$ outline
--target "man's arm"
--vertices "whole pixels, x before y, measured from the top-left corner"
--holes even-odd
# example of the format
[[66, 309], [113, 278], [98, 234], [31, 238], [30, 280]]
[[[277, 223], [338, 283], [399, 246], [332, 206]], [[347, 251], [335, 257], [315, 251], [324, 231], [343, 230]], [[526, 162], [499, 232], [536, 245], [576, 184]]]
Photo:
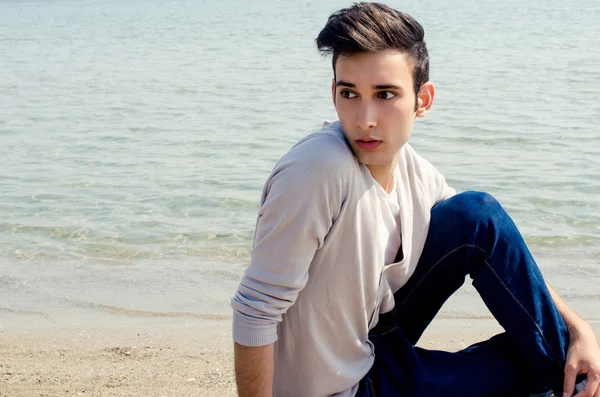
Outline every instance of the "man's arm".
[[274, 362], [273, 356], [274, 344], [256, 347], [249, 347], [234, 343], [235, 367], [236, 380], [238, 391], [240, 397], [272, 397]]
[[578, 329], [585, 326], [589, 327], [589, 324], [586, 322], [573, 311], [572, 311], [564, 301], [548, 283], [545, 283], [548, 289], [554, 303], [562, 317], [570, 333], [572, 339], [578, 335]]
[[565, 367], [564, 390], [563, 397], [572, 397], [577, 377], [580, 374], [587, 374], [587, 383], [584, 391], [576, 395], [580, 397], [600, 396], [600, 347], [590, 325], [570, 309], [568, 306], [553, 289], [550, 285], [546, 284], [553, 300], [569, 331], [570, 337], [570, 342]]
[[233, 338], [235, 344], [235, 365], [237, 382], [240, 396], [271, 396], [273, 387], [281, 387], [274, 378], [274, 343], [278, 338], [278, 324], [284, 321], [284, 317], [308, 282], [310, 266], [317, 251], [323, 244], [344, 203], [351, 167], [355, 165], [354, 157], [341, 138], [328, 134], [314, 134], [296, 146], [277, 163], [265, 186], [259, 211], [249, 265], [231, 302], [233, 310]]

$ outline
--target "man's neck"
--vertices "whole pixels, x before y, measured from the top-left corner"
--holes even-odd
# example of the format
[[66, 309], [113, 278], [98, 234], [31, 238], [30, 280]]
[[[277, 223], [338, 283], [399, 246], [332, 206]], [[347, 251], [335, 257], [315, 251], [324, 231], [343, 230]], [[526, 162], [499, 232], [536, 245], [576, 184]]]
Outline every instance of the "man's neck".
[[382, 187], [388, 194], [391, 193], [394, 187], [394, 172], [398, 163], [398, 159], [396, 158], [391, 163], [378, 165], [367, 165], [367, 167], [371, 173], [373, 177]]

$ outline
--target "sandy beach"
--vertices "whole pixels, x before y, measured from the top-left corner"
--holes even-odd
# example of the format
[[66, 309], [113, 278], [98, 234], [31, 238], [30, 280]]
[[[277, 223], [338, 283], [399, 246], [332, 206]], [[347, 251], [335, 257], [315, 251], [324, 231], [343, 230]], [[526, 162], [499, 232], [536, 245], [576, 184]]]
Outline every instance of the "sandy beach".
[[[235, 388], [230, 325], [228, 321], [216, 321], [206, 327], [161, 327], [157, 329], [84, 330], [31, 333], [0, 333], [0, 397], [23, 397], [92, 396], [96, 397], [137, 396], [175, 397], [182, 396], [222, 397], [235, 396]], [[444, 319], [435, 321], [419, 343], [423, 347], [435, 349], [458, 350], [498, 332], [500, 328], [490, 319]], [[598, 324], [593, 324], [598, 336]]]
[[[164, 261], [114, 266], [91, 263], [65, 262], [46, 264], [28, 264], [36, 272], [22, 272], [23, 263], [4, 263], [0, 283], [4, 283], [0, 291], [0, 374], [0, 397], [57, 397], [80, 396], [109, 397], [176, 397], [180, 396], [227, 397], [236, 395], [233, 368], [230, 298], [237, 287], [243, 267], [235, 262], [209, 262], [177, 261], [176, 266]], [[501, 332], [475, 290], [468, 283], [448, 300], [419, 343], [424, 348], [456, 351]], [[550, 281], [573, 309], [589, 321], [595, 330], [600, 330], [599, 301], [586, 291], [592, 291], [596, 282], [594, 277], [585, 278], [578, 274], [572, 285], [562, 273], [549, 271]], [[544, 264], [552, 270], [552, 262], [544, 260]]]
[[196, 331], [179, 327], [171, 330], [133, 329], [111, 330], [90, 330], [0, 334], [0, 397], [109, 396], [215, 396], [235, 396], [231, 340], [228, 322], [217, 322], [209, 331], [202, 329]]

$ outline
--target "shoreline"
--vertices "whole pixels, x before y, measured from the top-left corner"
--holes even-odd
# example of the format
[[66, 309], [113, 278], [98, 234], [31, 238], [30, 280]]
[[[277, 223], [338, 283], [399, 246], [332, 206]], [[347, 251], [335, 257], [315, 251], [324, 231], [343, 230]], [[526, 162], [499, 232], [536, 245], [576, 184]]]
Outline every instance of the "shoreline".
[[[132, 264], [107, 266], [93, 261], [36, 262], [23, 271], [23, 263], [5, 262], [3, 267], [0, 312], [0, 397], [66, 397], [71, 396], [126, 397], [223, 397], [236, 396], [233, 368], [230, 297], [234, 294], [245, 266], [238, 260], [229, 261], [216, 259], [200, 261], [190, 260], [138, 261]], [[422, 348], [456, 351], [502, 332], [468, 280], [464, 286], [448, 300], [419, 342]], [[589, 322], [600, 338], [600, 301], [596, 292], [597, 269], [587, 261], [574, 268], [563, 265], [564, 260], [542, 260], [546, 279], [576, 312]]]

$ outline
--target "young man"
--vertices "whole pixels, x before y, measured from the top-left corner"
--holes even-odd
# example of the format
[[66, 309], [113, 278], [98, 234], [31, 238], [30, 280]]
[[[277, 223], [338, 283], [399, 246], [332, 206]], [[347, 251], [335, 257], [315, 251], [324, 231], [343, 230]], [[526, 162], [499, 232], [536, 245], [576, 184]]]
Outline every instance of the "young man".
[[[572, 395], [576, 382], [587, 374], [586, 391], [577, 396], [600, 397], [600, 350], [591, 327], [569, 309], [547, 285], [513, 222], [496, 201], [488, 194], [471, 192], [456, 195], [438, 171], [407, 144], [417, 117], [425, 117], [432, 105], [436, 91], [428, 79], [428, 56], [422, 27], [411, 17], [380, 4], [360, 3], [332, 14], [316, 40], [320, 52], [333, 54], [332, 97], [340, 120], [301, 140], [277, 163], [264, 188], [249, 267], [232, 302], [237, 386], [240, 396], [500, 396], [517, 396], [543, 386]], [[466, 274], [473, 278], [474, 286], [506, 332], [457, 353], [429, 351], [414, 346], [445, 300], [463, 284]]]

